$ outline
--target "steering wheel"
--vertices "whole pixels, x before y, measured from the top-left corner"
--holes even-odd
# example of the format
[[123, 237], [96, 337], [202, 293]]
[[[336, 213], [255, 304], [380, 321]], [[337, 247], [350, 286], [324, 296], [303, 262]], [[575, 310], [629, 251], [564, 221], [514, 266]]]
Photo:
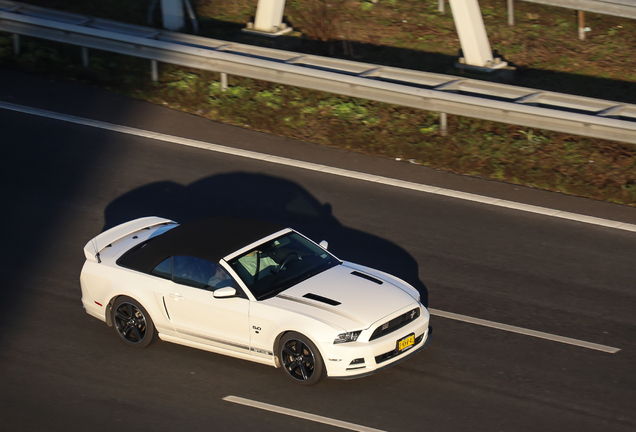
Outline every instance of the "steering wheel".
[[276, 273], [277, 273], [283, 270], [288, 263], [293, 260], [297, 260], [300, 258], [298, 254], [293, 252], [289, 254], [288, 254], [279, 265], [276, 271]]

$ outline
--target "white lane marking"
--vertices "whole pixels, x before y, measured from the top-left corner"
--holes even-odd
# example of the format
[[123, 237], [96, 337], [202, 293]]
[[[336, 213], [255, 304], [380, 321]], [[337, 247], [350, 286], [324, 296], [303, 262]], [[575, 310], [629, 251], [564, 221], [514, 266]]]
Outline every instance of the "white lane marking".
[[621, 349], [613, 347], [579, 340], [555, 335], [542, 332], [490, 321], [449, 312], [433, 309], [428, 309], [430, 314], [432, 315], [469, 323], [488, 327], [506, 331], [544, 339], [572, 345], [613, 354], [618, 352]]
[[225, 396], [223, 400], [256, 408], [277, 413], [312, 421], [355, 431], [370, 432], [382, 432], [380, 430], [342, 421], [336, 420], [330, 418], [307, 413], [304, 412], [255, 401], [235, 396]]
[[0, 101], [0, 108], [44, 117], [136, 136], [208, 150], [288, 166], [340, 176], [413, 190], [501, 207], [596, 225], [628, 231], [636, 232], [636, 224], [626, 223], [547, 208], [463, 192], [432, 186], [338, 168], [245, 150], [238, 149], [205, 142], [148, 131], [130, 127], [77, 117]]
[[[547, 208], [529, 205], [446, 189], [337, 168], [244, 150], [144, 130], [33, 108], [0, 101], [0, 108], [107, 130], [173, 143], [200, 148], [222, 153], [254, 159], [351, 178], [441, 195], [524, 211], [629, 231], [636, 232], [636, 225], [555, 210]], [[574, 345], [611, 353], [617, 353], [620, 349], [553, 335], [452, 313], [430, 309], [431, 314], [471, 323]]]

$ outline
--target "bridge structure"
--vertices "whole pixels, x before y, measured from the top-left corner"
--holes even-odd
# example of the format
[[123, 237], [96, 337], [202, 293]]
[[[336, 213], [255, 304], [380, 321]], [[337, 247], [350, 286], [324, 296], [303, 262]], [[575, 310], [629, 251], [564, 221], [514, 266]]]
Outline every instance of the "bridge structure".
[[14, 51], [19, 54], [21, 35], [81, 46], [84, 65], [89, 65], [89, 48], [149, 59], [151, 63], [152, 80], [157, 80], [157, 64], [162, 62], [220, 73], [222, 87], [226, 87], [228, 74], [420, 109], [440, 113], [441, 131], [445, 130], [446, 118], [448, 114], [617, 141], [636, 145], [636, 105], [570, 95], [477, 80], [298, 53], [229, 42], [58, 11], [6, 0], [0, 0], [0, 30], [14, 35]]

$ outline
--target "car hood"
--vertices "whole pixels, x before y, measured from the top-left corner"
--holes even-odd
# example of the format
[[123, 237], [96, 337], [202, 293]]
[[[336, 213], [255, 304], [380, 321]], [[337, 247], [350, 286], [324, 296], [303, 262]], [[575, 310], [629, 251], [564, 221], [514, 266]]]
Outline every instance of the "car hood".
[[347, 330], [367, 329], [375, 322], [411, 305], [414, 307], [418, 304], [416, 299], [405, 290], [383, 278], [368, 273], [353, 265], [342, 264], [325, 271], [290, 288], [271, 299], [275, 303], [287, 309], [294, 303], [293, 309], [308, 315], [313, 315]]

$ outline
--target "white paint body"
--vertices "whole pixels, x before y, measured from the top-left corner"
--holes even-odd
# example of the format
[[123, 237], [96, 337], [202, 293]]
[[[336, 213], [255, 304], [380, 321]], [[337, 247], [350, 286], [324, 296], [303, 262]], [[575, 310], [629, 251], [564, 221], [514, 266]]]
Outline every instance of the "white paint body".
[[[419, 293], [407, 283], [383, 272], [347, 262], [342, 263], [291, 287], [274, 297], [258, 301], [237, 277], [248, 298], [215, 298], [212, 292], [176, 283], [172, 281], [118, 266], [116, 260], [132, 247], [144, 241], [171, 220], [154, 217], [131, 221], [108, 230], [88, 242], [84, 249], [86, 260], [80, 276], [83, 304], [87, 313], [105, 322], [110, 323], [110, 306], [118, 296], [128, 296], [140, 303], [147, 311], [155, 325], [159, 338], [163, 340], [279, 367], [275, 354], [277, 342], [284, 333], [292, 331], [302, 333], [318, 347], [329, 377], [346, 378], [369, 374], [402, 360], [428, 344], [430, 315], [420, 301]], [[370, 337], [376, 328], [414, 309], [419, 309], [420, 316], [397, 330], [371, 341]], [[378, 364], [375, 357], [396, 350], [397, 341], [411, 334], [415, 335], [416, 345]], [[363, 330], [356, 342], [333, 344], [336, 337], [343, 332]], [[262, 242], [258, 241], [226, 257], [220, 263], [236, 277], [227, 261]], [[341, 302], [336, 306], [302, 297], [308, 292]], [[350, 273], [358, 271], [379, 280], [380, 284]], [[293, 230], [287, 229], [266, 238], [271, 238]], [[350, 364], [355, 359], [365, 359], [362, 363]]]

